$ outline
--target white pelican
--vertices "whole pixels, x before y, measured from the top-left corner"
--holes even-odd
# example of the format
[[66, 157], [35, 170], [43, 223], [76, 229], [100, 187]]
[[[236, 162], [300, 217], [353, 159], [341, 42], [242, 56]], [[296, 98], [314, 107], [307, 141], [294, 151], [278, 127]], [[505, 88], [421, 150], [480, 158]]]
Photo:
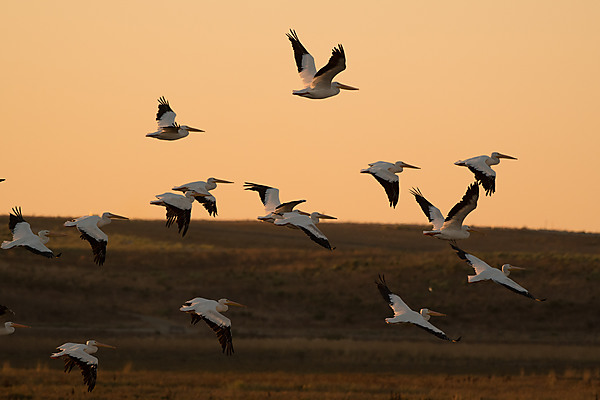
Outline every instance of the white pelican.
[[60, 257], [60, 252], [56, 257], [51, 250], [44, 245], [48, 243], [50, 236], [64, 236], [61, 234], [56, 234], [46, 230], [39, 231], [37, 235], [33, 233], [29, 223], [23, 218], [20, 207], [13, 208], [9, 218], [9, 228], [13, 235], [13, 241], [4, 241], [1, 245], [1, 249], [9, 249], [20, 246], [35, 254], [38, 254], [48, 258]]
[[159, 200], [154, 200], [149, 203], [153, 205], [164, 206], [166, 209], [166, 226], [169, 227], [175, 222], [177, 223], [179, 233], [184, 237], [188, 230], [191, 219], [192, 204], [195, 196], [200, 196], [202, 195], [194, 191], [186, 191], [185, 195], [181, 195], [173, 193], [165, 193], [154, 196]]
[[248, 182], [244, 182], [244, 189], [258, 192], [260, 198], [264, 206], [266, 215], [258, 218], [260, 220], [266, 222], [274, 223], [275, 219], [282, 219], [284, 213], [291, 212], [295, 206], [306, 201], [307, 200], [299, 200], [283, 203], [280, 202], [279, 197], [279, 189], [272, 187]]
[[158, 127], [157, 132], [149, 133], [145, 136], [163, 140], [175, 140], [183, 138], [189, 135], [189, 132], [205, 132], [202, 130], [190, 127], [186, 125], [178, 125], [175, 121], [176, 113], [171, 108], [168, 102], [163, 96], [158, 99], [159, 104], [156, 118]]
[[102, 230], [98, 229], [105, 225], [110, 224], [112, 219], [117, 219], [128, 220], [128, 218], [123, 216], [118, 215], [108, 212], [104, 212], [101, 217], [97, 215], [84, 216], [64, 223], [64, 226], [69, 227], [76, 227], [81, 234], [80, 238], [89, 242], [93, 252], [95, 262], [99, 265], [103, 265], [106, 257], [106, 252], [108, 237]]
[[85, 344], [73, 343], [66, 343], [58, 347], [59, 352], [53, 353], [50, 357], [54, 359], [63, 357], [65, 365], [63, 371], [69, 373], [76, 364], [81, 370], [84, 382], [88, 387], [88, 392], [91, 392], [95, 387], [97, 375], [98, 359], [90, 355], [97, 352], [99, 347], [103, 347], [115, 349], [116, 347], [98, 342], [94, 340], [88, 340]]
[[15, 315], [13, 311], [7, 307], [3, 305], [0, 305], [0, 318], [4, 318], [8, 316], [9, 314], [14, 315]]
[[283, 214], [283, 218], [274, 220], [274, 224], [280, 226], [286, 226], [290, 228], [302, 230], [310, 239], [326, 249], [333, 250], [336, 248], [332, 247], [328, 239], [315, 225], [319, 223], [320, 219], [338, 219], [335, 217], [315, 212], [310, 214], [297, 210], [291, 212], [287, 212]]
[[172, 188], [174, 190], [185, 192], [186, 191], [193, 191], [198, 193], [196, 200], [201, 203], [211, 216], [217, 217], [217, 211], [216, 198], [209, 192], [217, 187], [217, 183], [235, 183], [225, 180], [212, 177], [207, 179], [207, 181], [200, 181], [192, 182]]
[[467, 225], [461, 225], [468, 214], [476, 208], [479, 194], [479, 187], [476, 183], [472, 183], [468, 188], [461, 200], [450, 211], [445, 219], [439, 209], [426, 200], [418, 188], [411, 189], [410, 193], [414, 195], [416, 200], [429, 220], [433, 225], [433, 230], [429, 231], [423, 231], [423, 235], [433, 236], [439, 239], [454, 241], [454, 240], [465, 239], [469, 237], [471, 232], [475, 231]]
[[508, 277], [511, 270], [523, 270], [524, 268], [513, 266], [509, 264], [504, 264], [501, 270], [490, 266], [482, 260], [464, 251], [456, 246], [451, 244], [452, 248], [457, 251], [457, 255], [475, 270], [476, 275], [468, 275], [468, 282], [471, 283], [486, 280], [491, 280], [514, 292], [538, 301], [544, 301], [547, 299], [540, 299], [533, 296], [524, 288], [509, 278]]
[[230, 355], [234, 353], [231, 331], [231, 320], [220, 313], [227, 311], [229, 306], [246, 307], [246, 306], [229, 300], [224, 298], [218, 301], [197, 297], [186, 302], [180, 307], [180, 311], [190, 313], [191, 317], [191, 324], [195, 324], [201, 320], [205, 321], [208, 325], [216, 334], [224, 354]]
[[30, 328], [30, 326], [20, 324], [12, 322], [6, 322], [3, 327], [0, 327], [0, 336], [9, 335], [14, 333], [15, 332], [15, 328]]
[[384, 188], [390, 203], [390, 206], [395, 208], [398, 202], [400, 190], [399, 185], [399, 177], [395, 174], [403, 172], [403, 168], [421, 169], [420, 168], [400, 161], [393, 163], [382, 161], [371, 163], [369, 163], [369, 168], [363, 169], [359, 172], [364, 173], [370, 173]]
[[500, 159], [503, 158], [517, 160], [517, 158], [496, 152], [492, 152], [491, 156], [483, 155], [463, 160], [456, 161], [454, 164], [460, 166], [466, 166], [475, 176], [476, 181], [480, 183], [484, 187], [486, 194], [491, 196], [495, 191], [495, 183], [496, 173], [491, 167], [492, 165], [496, 165], [500, 163]]
[[314, 59], [301, 43], [295, 31], [290, 29], [290, 33], [286, 34], [292, 45], [293, 50], [298, 72], [305, 86], [305, 88], [291, 92], [295, 95], [313, 99], [321, 99], [337, 95], [341, 89], [350, 90], [359, 90], [357, 88], [336, 82], [332, 82], [332, 79], [339, 73], [346, 69], [346, 62], [345, 53], [342, 45], [339, 43], [337, 48], [333, 48], [331, 56], [328, 63], [317, 72], [316, 69]]
[[410, 309], [398, 295], [392, 293], [386, 284], [384, 276], [379, 276], [380, 282], [375, 282], [381, 294], [386, 302], [387, 302], [394, 312], [394, 317], [385, 319], [386, 323], [390, 324], [401, 323], [411, 323], [418, 327], [423, 329], [436, 336], [442, 339], [454, 342], [460, 341], [461, 337], [454, 339], [449, 338], [444, 332], [433, 325], [429, 322], [430, 316], [446, 316], [444, 314], [424, 308], [418, 313]]

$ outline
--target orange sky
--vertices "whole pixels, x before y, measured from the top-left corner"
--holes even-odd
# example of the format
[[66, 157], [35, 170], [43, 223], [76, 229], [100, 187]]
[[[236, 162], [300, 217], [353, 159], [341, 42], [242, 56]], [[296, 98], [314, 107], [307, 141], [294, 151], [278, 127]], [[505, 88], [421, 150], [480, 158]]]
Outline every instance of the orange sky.
[[[599, 1], [376, 1], [368, 8], [363, 1], [246, 2], [162, 1], [40, 1], [6, 2], [0, 20], [0, 33], [4, 39], [2, 58], [2, 155], [0, 167], [0, 212], [7, 214], [12, 206], [21, 205], [24, 214], [73, 216], [109, 211], [135, 218], [164, 218], [164, 209], [149, 205], [150, 200], [174, 186], [212, 176], [237, 182], [216, 189], [220, 219], [252, 219], [264, 212], [256, 194], [241, 190], [244, 180], [280, 187], [282, 201], [303, 198], [308, 200], [303, 210], [328, 212], [343, 221], [428, 224], [408, 188], [415, 186], [444, 213], [460, 199], [473, 177], [466, 168], [453, 166], [453, 161], [496, 151], [519, 157], [518, 161], [505, 160], [498, 166], [497, 191], [493, 197], [483, 197], [466, 222], [475, 225], [599, 231], [597, 150], [600, 144], [600, 24]], [[293, 27], [320, 67], [327, 62], [333, 45], [344, 43], [348, 67], [336, 80], [361, 89], [324, 100], [309, 100], [290, 95], [292, 89], [301, 89], [286, 31]], [[402, 160], [423, 168], [401, 173], [401, 198], [396, 210], [389, 207], [383, 190], [373, 178], [358, 172], [370, 162]], [[143, 135], [155, 130], [156, 98], [166, 96], [181, 122], [207, 131], [173, 143], [150, 139]], [[193, 219], [210, 218], [202, 208], [195, 205]]]

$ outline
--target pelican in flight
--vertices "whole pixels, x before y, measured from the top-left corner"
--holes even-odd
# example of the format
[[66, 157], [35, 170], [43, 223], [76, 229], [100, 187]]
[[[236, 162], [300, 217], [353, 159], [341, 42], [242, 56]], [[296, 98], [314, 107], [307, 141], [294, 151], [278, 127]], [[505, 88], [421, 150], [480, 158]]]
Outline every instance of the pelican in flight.
[[508, 277], [511, 270], [523, 270], [524, 268], [513, 266], [509, 264], [504, 264], [501, 270], [497, 268], [492, 267], [482, 260], [464, 251], [451, 243], [452, 248], [457, 252], [458, 257], [463, 260], [475, 270], [476, 275], [468, 275], [468, 282], [470, 283], [487, 280], [491, 280], [514, 292], [537, 301], [544, 301], [547, 299], [539, 299], [530, 294], [531, 293]]
[[516, 160], [518, 158], [496, 152], [492, 152], [491, 156], [483, 155], [463, 160], [456, 161], [454, 164], [460, 166], [466, 166], [475, 176], [476, 181], [480, 183], [486, 191], [486, 195], [491, 196], [495, 191], [495, 183], [496, 173], [490, 166], [499, 164], [501, 158]]
[[192, 204], [196, 196], [202, 196], [201, 194], [194, 191], [186, 191], [185, 195], [181, 195], [173, 193], [165, 193], [154, 196], [159, 200], [154, 200], [149, 203], [153, 205], [164, 206], [166, 209], [166, 226], [169, 227], [175, 222], [177, 223], [179, 233], [184, 237], [188, 230], [191, 219]]
[[461, 200], [450, 211], [445, 219], [439, 209], [426, 200], [418, 188], [411, 189], [410, 193], [415, 196], [416, 200], [429, 220], [433, 225], [433, 230], [427, 231], [423, 231], [423, 235], [433, 236], [439, 239], [452, 241], [469, 238], [471, 232], [476, 232], [467, 225], [462, 225], [465, 218], [468, 214], [476, 208], [479, 195], [479, 187], [476, 183], [472, 183], [468, 188]]
[[212, 177], [207, 179], [207, 181], [200, 181], [192, 182], [172, 188], [173, 190], [185, 192], [186, 191], [192, 191], [198, 193], [195, 198], [198, 202], [200, 202], [210, 215], [216, 217], [217, 215], [217, 211], [216, 198], [209, 192], [217, 187], [217, 183], [235, 183], [225, 180]]
[[411, 323], [442, 339], [454, 342], [460, 341], [461, 337], [454, 339], [449, 338], [443, 331], [439, 329], [429, 322], [430, 316], [446, 316], [444, 314], [424, 308], [418, 313], [410, 309], [398, 295], [392, 293], [386, 284], [384, 276], [379, 276], [379, 282], [375, 282], [383, 298], [387, 302], [394, 312], [394, 317], [385, 319], [386, 323], [390, 324], [401, 323]]
[[398, 202], [400, 190], [399, 185], [399, 178], [397, 174], [402, 172], [404, 168], [420, 169], [420, 167], [415, 166], [399, 161], [393, 163], [382, 161], [371, 163], [369, 163], [369, 168], [363, 169], [359, 172], [364, 173], [369, 173], [382, 185], [386, 193], [391, 207], [395, 208]]
[[15, 328], [30, 328], [30, 326], [20, 324], [12, 322], [6, 322], [3, 327], [0, 328], [0, 336], [9, 335], [14, 333], [15, 332]]
[[180, 308], [180, 311], [191, 314], [191, 324], [195, 324], [202, 319], [216, 334], [223, 351], [226, 355], [232, 355], [234, 351], [231, 332], [231, 320], [221, 314], [228, 310], [229, 306], [245, 307], [247, 306], [223, 298], [217, 301], [198, 297], [185, 302]]
[[272, 223], [277, 219], [282, 219], [284, 213], [292, 212], [295, 206], [306, 201], [307, 200], [299, 200], [283, 203], [280, 202], [279, 197], [279, 189], [272, 187], [248, 182], [244, 182], [244, 189], [257, 192], [263, 204], [266, 215], [258, 218], [259, 220]]
[[48, 243], [50, 236], [65, 236], [62, 234], [53, 233], [48, 230], [39, 231], [37, 235], [33, 233], [29, 223], [23, 218], [20, 207], [14, 207], [9, 217], [9, 228], [13, 235], [13, 241], [4, 241], [1, 245], [1, 249], [9, 249], [20, 246], [35, 254], [38, 254], [48, 258], [60, 257], [61, 254], [56, 255], [44, 245]]
[[98, 342], [94, 340], [88, 340], [85, 344], [73, 343], [66, 343], [58, 347], [59, 352], [53, 353], [50, 357], [54, 359], [63, 357], [65, 365], [64, 368], [64, 372], [70, 372], [76, 364], [81, 370], [84, 382], [88, 387], [88, 392], [91, 392], [95, 386], [97, 377], [98, 359], [90, 354], [98, 352], [98, 347], [102, 347], [115, 349], [116, 347]]
[[296, 211], [284, 213], [283, 218], [274, 220], [274, 224], [278, 226], [285, 226], [290, 228], [302, 230], [310, 239], [326, 249], [333, 250], [336, 248], [332, 247], [328, 239], [316, 226], [320, 221], [320, 219], [338, 219], [335, 217], [315, 212], [310, 214], [299, 210], [294, 210]]
[[189, 132], [205, 132], [202, 130], [190, 127], [186, 125], [178, 125], [175, 121], [176, 113], [171, 108], [168, 101], [163, 96], [158, 99], [159, 104], [156, 118], [158, 127], [157, 132], [149, 133], [145, 136], [162, 140], [175, 140], [183, 138], [189, 135]]
[[341, 44], [333, 48], [331, 56], [328, 63], [317, 72], [316, 69], [314, 59], [302, 44], [294, 30], [290, 30], [291, 32], [286, 34], [291, 42], [298, 71], [305, 88], [293, 91], [292, 94], [313, 99], [322, 99], [337, 95], [341, 89], [348, 90], [358, 90], [358, 88], [350, 86], [337, 82], [332, 82], [332, 79], [339, 73], [346, 69], [346, 59], [344, 50]]
[[105, 262], [108, 237], [100, 228], [101, 227], [110, 224], [112, 219], [128, 220], [128, 218], [123, 216], [118, 215], [108, 212], [104, 212], [101, 217], [97, 215], [84, 216], [64, 223], [64, 227], [76, 227], [79, 232], [81, 233], [80, 238], [89, 242], [91, 246], [94, 257], [94, 262], [101, 266]]

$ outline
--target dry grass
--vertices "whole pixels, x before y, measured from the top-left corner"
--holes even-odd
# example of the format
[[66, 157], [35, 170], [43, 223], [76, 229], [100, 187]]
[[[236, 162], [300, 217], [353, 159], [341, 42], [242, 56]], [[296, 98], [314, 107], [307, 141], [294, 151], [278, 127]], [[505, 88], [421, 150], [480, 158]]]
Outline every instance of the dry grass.
[[[444, 399], [593, 398], [598, 391], [600, 300], [596, 289], [600, 283], [600, 235], [574, 233], [493, 229], [460, 245], [493, 265], [507, 262], [528, 268], [511, 276], [537, 296], [549, 298], [545, 303], [536, 303], [489, 282], [467, 285], [466, 277], [471, 271], [443, 242], [421, 236], [421, 227], [345, 224], [323, 224], [322, 228], [337, 248], [334, 252], [324, 251], [298, 232], [255, 222], [194, 221], [185, 240], [156, 220], [112, 223], [106, 230], [110, 238], [106, 265], [100, 268], [93, 264], [89, 247], [72, 230], [69, 237], [53, 239], [50, 247], [64, 253], [59, 260], [47, 260], [18, 249], [0, 252], [0, 304], [9, 305], [17, 314], [16, 321], [35, 327], [0, 339], [0, 398], [96, 398], [233, 399], [237, 398], [404, 399]], [[227, 359], [220, 352], [214, 335], [206, 326], [189, 327], [188, 318], [177, 310], [183, 301], [196, 296], [231, 299], [247, 304], [249, 308], [231, 310], [236, 355]], [[83, 391], [79, 374], [63, 375], [61, 364], [47, 358], [55, 346], [67, 341], [83, 341], [90, 337], [119, 346], [118, 351], [102, 350], [98, 389], [90, 396]], [[414, 308], [429, 307], [449, 315], [433, 322], [451, 336], [463, 336], [461, 344], [448, 344], [411, 326], [387, 326], [382, 320], [391, 314], [372, 281], [385, 272], [389, 286]], [[59, 229], [65, 219], [28, 218], [34, 228]], [[8, 221], [0, 217], [0, 227]]]

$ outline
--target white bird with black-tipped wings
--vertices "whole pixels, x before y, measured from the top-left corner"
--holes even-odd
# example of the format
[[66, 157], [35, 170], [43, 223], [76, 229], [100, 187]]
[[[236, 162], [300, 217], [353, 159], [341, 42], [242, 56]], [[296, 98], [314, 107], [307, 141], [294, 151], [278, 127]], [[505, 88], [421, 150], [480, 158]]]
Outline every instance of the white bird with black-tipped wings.
[[128, 220], [128, 218], [108, 212], [104, 212], [102, 216], [94, 215], [85, 216], [65, 222], [63, 226], [70, 227], [76, 227], [80, 233], [80, 238], [87, 241], [91, 246], [94, 257], [94, 262], [101, 266], [105, 262], [108, 239], [108, 236], [99, 228], [101, 227], [110, 224], [112, 219]]
[[95, 386], [97, 377], [98, 359], [90, 354], [98, 352], [98, 347], [102, 347], [115, 349], [116, 347], [98, 342], [94, 340], [88, 340], [85, 344], [75, 343], [66, 343], [58, 347], [59, 352], [53, 353], [50, 357], [54, 359], [60, 358], [64, 358], [64, 372], [70, 372], [74, 366], [78, 366], [81, 370], [84, 382], [88, 387], [88, 392], [91, 392]]
[[163, 96], [158, 99], [159, 104], [156, 117], [158, 128], [156, 132], [146, 134], [145, 136], [162, 140], [175, 140], [183, 138], [189, 135], [189, 132], [205, 132], [202, 130], [190, 127], [186, 125], [178, 125], [175, 121], [176, 113], [171, 108], [168, 101]]
[[349, 90], [358, 90], [358, 88], [347, 85], [337, 82], [332, 82], [332, 79], [339, 73], [346, 69], [346, 58], [343, 46], [340, 44], [332, 50], [332, 54], [327, 64], [317, 72], [314, 59], [302, 44], [294, 30], [290, 30], [290, 33], [286, 34], [292, 45], [297, 68], [300, 77], [305, 86], [303, 89], [292, 91], [293, 95], [314, 99], [321, 99], [330, 97], [339, 94], [340, 89]]
[[206, 209], [210, 216], [217, 217], [217, 207], [216, 198], [209, 192], [217, 187], [217, 183], [235, 183], [227, 180], [211, 177], [204, 181], [197, 181], [178, 186], [172, 188], [172, 190], [180, 191], [184, 192], [189, 191], [197, 192], [195, 199]]
[[373, 163], [369, 163], [369, 168], [363, 169], [359, 172], [364, 173], [370, 173], [381, 185], [384, 188], [388, 198], [390, 206], [395, 208], [399, 199], [400, 190], [398, 174], [402, 172], [404, 168], [420, 169], [420, 167], [415, 166], [399, 161], [393, 163], [382, 161], [378, 161]]
[[522, 270], [523, 268], [514, 266], [510, 264], [504, 264], [501, 270], [497, 268], [492, 267], [482, 260], [464, 251], [456, 246], [451, 244], [452, 248], [456, 251], [459, 258], [463, 260], [474, 269], [476, 274], [468, 276], [468, 282], [471, 283], [487, 280], [491, 280], [518, 294], [528, 297], [537, 301], [543, 301], [547, 300], [534, 297], [528, 290], [524, 288], [508, 277], [511, 270]]
[[467, 225], [462, 224], [467, 215], [476, 208], [479, 195], [479, 187], [476, 183], [472, 183], [468, 188], [461, 201], [452, 208], [445, 219], [440, 210], [428, 201], [417, 187], [409, 191], [413, 195], [430, 222], [433, 224], [433, 230], [427, 231], [423, 231], [424, 235], [432, 236], [440, 239], [453, 241], [468, 238], [471, 232], [476, 231]]
[[429, 322], [430, 316], [446, 316], [444, 314], [424, 308], [418, 313], [409, 308], [399, 296], [391, 292], [386, 283], [384, 276], [379, 276], [379, 282], [375, 282], [383, 298], [387, 302], [394, 312], [394, 317], [385, 319], [386, 323], [390, 324], [401, 323], [410, 323], [442, 339], [452, 342], [457, 342], [462, 338], [453, 339], [449, 338], [444, 332], [433, 325]]
[[228, 310], [229, 306], [246, 307], [246, 306], [229, 300], [224, 298], [217, 301], [198, 297], [185, 302], [180, 308], [180, 311], [191, 314], [191, 324], [195, 324], [202, 319], [216, 334], [223, 351], [226, 355], [232, 355], [234, 351], [231, 332], [231, 320], [220, 313]]
[[15, 207], [10, 214], [9, 219], [9, 229], [11, 230], [13, 237], [13, 241], [4, 241], [1, 245], [1, 249], [10, 249], [16, 247], [23, 247], [33, 253], [49, 258], [59, 257], [61, 255], [59, 254], [55, 256], [51, 250], [44, 245], [48, 243], [50, 236], [65, 236], [61, 234], [54, 233], [48, 230], [39, 231], [37, 235], [32, 232], [30, 225], [23, 217], [20, 207]]
[[149, 203], [153, 205], [164, 206], [166, 209], [166, 226], [169, 227], [176, 222], [178, 227], [178, 232], [184, 237], [188, 230], [191, 220], [191, 215], [192, 205], [194, 201], [198, 196], [203, 196], [199, 193], [194, 191], [187, 191], [182, 195], [168, 192], [154, 196], [159, 200], [154, 200]]
[[316, 226], [320, 221], [320, 219], [336, 219], [338, 218], [317, 212], [310, 213], [310, 214], [299, 210], [295, 210], [283, 214], [283, 218], [274, 220], [274, 224], [278, 226], [285, 226], [289, 228], [302, 230], [312, 241], [329, 250], [334, 250], [336, 247], [332, 247], [328, 239]]
[[295, 206], [304, 202], [307, 200], [299, 200], [281, 203], [279, 199], [279, 189], [272, 187], [248, 182], [244, 182], [244, 189], [257, 192], [264, 206], [264, 209], [267, 214], [256, 219], [266, 222], [274, 223], [276, 219], [282, 219], [284, 214], [287, 213], [292, 212]]
[[469, 158], [470, 159], [456, 161], [454, 164], [458, 166], [466, 166], [475, 176], [476, 181], [480, 183], [484, 187], [486, 194], [491, 196], [495, 191], [495, 185], [496, 173], [490, 166], [499, 164], [501, 158], [517, 160], [517, 158], [497, 152], [493, 152], [490, 156], [485, 155]]

